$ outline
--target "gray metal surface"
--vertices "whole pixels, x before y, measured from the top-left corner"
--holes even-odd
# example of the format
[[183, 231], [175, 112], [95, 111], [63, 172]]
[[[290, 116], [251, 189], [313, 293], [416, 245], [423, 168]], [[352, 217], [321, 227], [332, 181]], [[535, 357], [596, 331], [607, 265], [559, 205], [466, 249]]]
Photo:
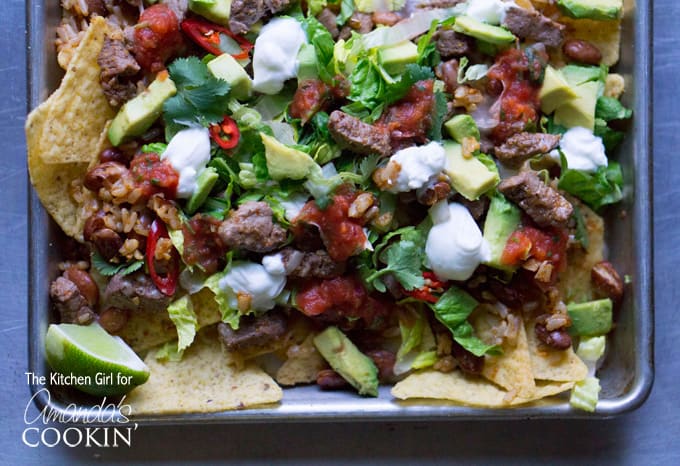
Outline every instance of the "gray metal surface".
[[[358, 420], [499, 419], [551, 418], [602, 418], [629, 411], [637, 407], [646, 399], [653, 381], [653, 321], [651, 271], [651, 186], [650, 181], [651, 147], [649, 118], [651, 89], [648, 85], [651, 73], [649, 8], [646, 1], [638, 1], [623, 25], [624, 44], [618, 69], [627, 80], [626, 104], [634, 108], [634, 125], [618, 156], [626, 174], [625, 198], [607, 220], [609, 258], [619, 269], [633, 277], [617, 319], [617, 328], [610, 340], [608, 355], [598, 373], [603, 387], [596, 412], [592, 414], [572, 409], [564, 397], [525, 407], [497, 410], [457, 406], [451, 403], [430, 401], [395, 401], [387, 387], [382, 387], [378, 398], [361, 398], [346, 392], [323, 392], [314, 386], [286, 389], [283, 402], [273, 407], [217, 413], [139, 417], [135, 419], [144, 424], [225, 422]], [[56, 264], [60, 259], [58, 245], [61, 237], [58, 229], [45, 213], [36, 194], [31, 191], [29, 235], [29, 325], [31, 333], [29, 352], [29, 370], [38, 375], [49, 374], [44, 357], [43, 340], [51, 315], [48, 294], [49, 282], [56, 274]], [[37, 106], [57, 83], [61, 73], [56, 65], [50, 42], [60, 16], [57, 2], [32, 2], [28, 7], [29, 55], [29, 101], [32, 107]], [[63, 412], [70, 403], [93, 407], [97, 402], [68, 391], [45, 391], [33, 385], [37, 405]], [[627, 215], [621, 219], [620, 211], [626, 211]]]
[[[549, 420], [478, 422], [341, 423], [266, 425], [228, 425], [141, 427], [135, 433], [132, 448], [29, 448], [22, 443], [25, 411], [30, 395], [26, 377], [28, 339], [27, 320], [27, 180], [23, 131], [26, 96], [24, 49], [24, 0], [8, 0], [0, 4], [0, 80], [0, 139], [4, 146], [0, 188], [0, 243], [4, 248], [0, 277], [0, 381], [0, 464], [14, 465], [115, 464], [207, 464], [384, 465], [561, 464], [680, 465], [680, 393], [676, 376], [680, 373], [680, 360], [677, 356], [680, 328], [677, 312], [680, 295], [676, 277], [680, 260], [680, 158], [676, 157], [680, 141], [680, 116], [677, 103], [677, 84], [680, 73], [680, 30], [677, 26], [680, 4], [677, 0], [654, 1], [654, 56], [654, 199], [655, 211], [654, 246], [656, 379], [649, 400], [635, 412], [603, 422], [580, 420]], [[38, 411], [28, 408], [29, 417]]]

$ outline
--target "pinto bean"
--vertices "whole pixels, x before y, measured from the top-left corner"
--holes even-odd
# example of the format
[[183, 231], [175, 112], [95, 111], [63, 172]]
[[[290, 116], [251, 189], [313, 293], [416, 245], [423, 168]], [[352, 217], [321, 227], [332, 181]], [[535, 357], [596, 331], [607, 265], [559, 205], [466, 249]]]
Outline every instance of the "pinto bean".
[[111, 161], [110, 161], [96, 165], [86, 173], [84, 180], [84, 186], [90, 190], [96, 192], [103, 187], [113, 184], [116, 181], [128, 170], [123, 164]]
[[594, 265], [591, 271], [591, 279], [597, 290], [614, 301], [618, 301], [623, 297], [624, 285], [622, 279], [612, 264], [607, 261], [602, 261]]
[[399, 14], [391, 11], [380, 11], [372, 13], [372, 19], [374, 23], [387, 26], [393, 26], [403, 18]]
[[561, 329], [549, 331], [544, 324], [537, 323], [535, 326], [536, 335], [541, 342], [554, 349], [559, 350], [565, 350], [572, 346], [572, 341], [570, 336], [565, 329]]
[[128, 311], [114, 307], [109, 307], [100, 313], [99, 318], [99, 323], [108, 333], [115, 333], [119, 331], [124, 327], [128, 320]]
[[396, 358], [395, 354], [390, 351], [376, 349], [378, 350], [371, 350], [366, 352], [366, 355], [372, 359], [378, 369], [378, 377], [381, 382], [386, 382], [392, 379], [394, 376], [393, 370]]
[[343, 388], [349, 385], [347, 381], [341, 376], [336, 372], [330, 369], [325, 369], [318, 372], [316, 382], [319, 387], [324, 390], [334, 390], [338, 389]]
[[109, 260], [115, 257], [123, 244], [123, 241], [119, 234], [108, 228], [102, 228], [92, 234], [91, 239], [99, 253], [106, 259]]
[[562, 50], [564, 55], [571, 60], [577, 62], [596, 66], [599, 65], [602, 59], [602, 55], [599, 49], [591, 43], [583, 40], [575, 39], [569, 39], [563, 45]]
[[101, 163], [108, 162], [114, 162], [118, 163], [122, 165], [128, 165], [131, 159], [131, 157], [120, 150], [115, 148], [108, 148], [103, 150], [100, 154], [99, 158]]
[[64, 272], [64, 276], [69, 280], [75, 284], [79, 291], [87, 301], [90, 307], [94, 306], [97, 303], [99, 295], [99, 289], [89, 273], [75, 267], [69, 267]]
[[468, 351], [454, 340], [452, 343], [452, 354], [457, 361], [460, 368], [463, 372], [474, 374], [481, 374], [484, 364], [484, 358], [475, 355]]

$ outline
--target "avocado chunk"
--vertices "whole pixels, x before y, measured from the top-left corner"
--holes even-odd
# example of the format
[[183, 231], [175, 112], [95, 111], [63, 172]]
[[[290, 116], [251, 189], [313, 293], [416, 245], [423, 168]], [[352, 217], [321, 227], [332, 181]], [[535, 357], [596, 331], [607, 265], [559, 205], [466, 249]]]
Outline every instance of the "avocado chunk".
[[572, 65], [568, 65], [560, 69], [560, 72], [570, 86], [577, 86], [589, 82], [597, 81], [602, 83], [604, 88], [604, 83], [607, 77], [607, 67]]
[[219, 178], [218, 174], [215, 169], [211, 167], [207, 167], [198, 175], [196, 182], [196, 188], [185, 206], [185, 211], [189, 214], [193, 214], [205, 201]]
[[569, 128], [578, 127], [582, 127], [593, 130], [595, 121], [595, 110], [601, 83], [590, 81], [571, 88], [578, 97], [560, 106], [555, 110], [554, 119], [556, 124]]
[[462, 114], [455, 116], [446, 122], [444, 125], [449, 134], [454, 140], [460, 144], [462, 144], [464, 138], [472, 137], [478, 141], [480, 140], [480, 133], [475, 121], [469, 114]]
[[303, 152], [285, 145], [274, 138], [264, 133], [260, 133], [261, 138], [265, 148], [265, 154], [268, 171], [272, 179], [279, 180], [287, 178], [295, 180], [306, 178], [313, 170], [322, 170], [315, 161], [307, 154]]
[[493, 44], [509, 44], [515, 41], [516, 37], [508, 30], [502, 27], [486, 24], [471, 17], [467, 16], [459, 16], [456, 20], [453, 26], [454, 31], [470, 36], [482, 41]]
[[490, 247], [491, 257], [485, 264], [489, 266], [500, 270], [512, 272], [516, 267], [502, 263], [501, 258], [508, 240], [514, 231], [518, 228], [521, 218], [521, 214], [519, 208], [508, 200], [501, 194], [498, 193], [492, 196], [486, 219], [484, 224], [483, 235]]
[[221, 25], [228, 26], [232, 0], [189, 0], [189, 9], [195, 13]]
[[607, 333], [611, 330], [612, 324], [612, 314], [613, 304], [611, 299], [608, 298], [599, 300], [567, 305], [567, 311], [572, 321], [572, 325], [569, 329], [569, 334], [577, 336], [589, 336], [602, 335]]
[[401, 9], [405, 6], [406, 0], [354, 0], [354, 4], [357, 11], [364, 13], [370, 13], [378, 11], [396, 11]]
[[378, 371], [373, 361], [358, 350], [348, 337], [341, 332], [337, 327], [331, 326], [319, 334], [314, 339], [314, 345], [331, 367], [353, 386], [357, 389], [360, 395], [378, 396]]
[[414, 63], [418, 60], [418, 47], [412, 42], [407, 40], [390, 46], [381, 47], [378, 52], [384, 68], [390, 74], [395, 75], [403, 73], [407, 64]]
[[241, 64], [229, 54], [225, 53], [208, 62], [207, 66], [209, 70], [215, 77], [223, 80], [229, 83], [231, 88], [231, 95], [238, 100], [246, 100], [252, 96], [252, 81], [251, 79]]
[[578, 97], [576, 93], [571, 88], [560, 71], [548, 65], [545, 71], [544, 79], [539, 94], [543, 113], [548, 114], [552, 113], [556, 108]]
[[145, 91], [123, 105], [109, 127], [108, 136], [112, 145], [117, 146], [126, 141], [147, 131], [160, 115], [165, 101], [176, 94], [177, 90], [174, 82], [168, 76], [166, 72], [161, 74], [149, 86]]
[[318, 78], [318, 61], [315, 48], [312, 44], [303, 43], [297, 55], [298, 65], [297, 77], [300, 82], [307, 80]]
[[568, 16], [580, 19], [605, 20], [615, 20], [620, 17], [623, 6], [623, 0], [557, 0], [557, 4], [561, 11]]
[[470, 200], [476, 200], [483, 194], [493, 188], [499, 181], [498, 174], [488, 169], [481, 161], [474, 157], [467, 158], [463, 157], [461, 144], [451, 141], [444, 141], [444, 147], [447, 158], [447, 163], [446, 172], [450, 178], [452, 187], [458, 192], [466, 198]]

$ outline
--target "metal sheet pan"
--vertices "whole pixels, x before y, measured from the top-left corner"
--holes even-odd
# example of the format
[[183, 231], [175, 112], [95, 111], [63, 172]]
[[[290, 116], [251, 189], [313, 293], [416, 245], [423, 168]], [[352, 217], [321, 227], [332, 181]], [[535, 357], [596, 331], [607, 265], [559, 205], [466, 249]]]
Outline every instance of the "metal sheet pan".
[[[565, 398], [546, 401], [532, 406], [498, 410], [463, 407], [444, 402], [398, 402], [391, 397], [388, 387], [382, 387], [378, 398], [365, 399], [350, 393], [323, 392], [312, 386], [285, 390], [283, 401], [274, 407], [207, 414], [187, 414], [142, 417], [135, 421], [151, 424], [179, 424], [245, 422], [359, 420], [443, 420], [557, 418], [606, 418], [636, 409], [644, 402], [650, 392], [653, 380], [652, 188], [651, 91], [651, 0], [625, 0], [627, 15], [624, 21], [621, 61], [617, 68], [626, 80], [625, 104], [634, 109], [634, 120], [630, 132], [618, 156], [625, 173], [625, 199], [619, 208], [612, 209], [607, 219], [609, 259], [623, 272], [632, 277], [610, 341], [608, 354], [599, 373], [602, 389], [597, 411], [591, 414], [571, 409]], [[35, 193], [29, 189], [29, 371], [45, 376], [49, 374], [43, 351], [46, 328], [52, 318], [48, 293], [50, 279], [55, 276], [59, 253], [60, 233], [43, 209]], [[28, 109], [34, 108], [56, 87], [61, 76], [53, 50], [53, 40], [60, 15], [59, 2], [53, 1], [26, 1], [28, 28]], [[35, 401], [40, 409], [47, 407], [56, 412], [69, 413], [69, 403], [93, 407], [99, 400], [55, 387], [48, 392], [32, 385]], [[115, 409], [109, 408], [110, 414], [115, 414]]]

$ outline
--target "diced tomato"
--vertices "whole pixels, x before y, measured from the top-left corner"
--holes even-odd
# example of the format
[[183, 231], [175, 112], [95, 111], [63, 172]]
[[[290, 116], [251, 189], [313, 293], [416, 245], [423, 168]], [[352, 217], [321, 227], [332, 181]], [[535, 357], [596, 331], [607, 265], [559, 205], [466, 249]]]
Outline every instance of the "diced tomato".
[[183, 45], [183, 41], [177, 16], [169, 7], [163, 4], [156, 4], [144, 10], [134, 31], [134, 42], [133, 51], [136, 59], [142, 68], [150, 72], [158, 72], [164, 69], [165, 62], [179, 51]]
[[332, 96], [330, 87], [320, 80], [310, 79], [299, 83], [291, 104], [289, 110], [290, 115], [294, 118], [300, 118], [303, 124], [310, 120], [314, 114], [323, 109], [327, 103], [331, 100]]
[[139, 154], [134, 158], [130, 164], [130, 169], [133, 181], [141, 188], [144, 196], [149, 197], [157, 193], [163, 193], [167, 199], [174, 199], [176, 196], [176, 192], [179, 180], [179, 175], [171, 165], [160, 160], [159, 155], [154, 153]]
[[394, 142], [398, 145], [409, 140], [416, 142], [424, 142], [432, 123], [432, 114], [434, 106], [434, 95], [433, 91], [434, 81], [430, 80], [416, 82], [405, 97], [387, 108], [381, 117], [376, 123], [377, 126], [385, 127], [389, 132]]
[[226, 251], [218, 232], [221, 222], [217, 219], [208, 215], [198, 214], [193, 217], [182, 227], [184, 239], [183, 259], [189, 265], [198, 264], [206, 274], [212, 274], [217, 271]]
[[565, 230], [552, 228], [543, 230], [528, 226], [522, 226], [513, 233], [508, 240], [501, 257], [501, 262], [508, 265], [517, 265], [524, 260], [532, 257], [539, 261], [548, 261], [560, 267], [566, 257], [566, 252], [568, 236]]

